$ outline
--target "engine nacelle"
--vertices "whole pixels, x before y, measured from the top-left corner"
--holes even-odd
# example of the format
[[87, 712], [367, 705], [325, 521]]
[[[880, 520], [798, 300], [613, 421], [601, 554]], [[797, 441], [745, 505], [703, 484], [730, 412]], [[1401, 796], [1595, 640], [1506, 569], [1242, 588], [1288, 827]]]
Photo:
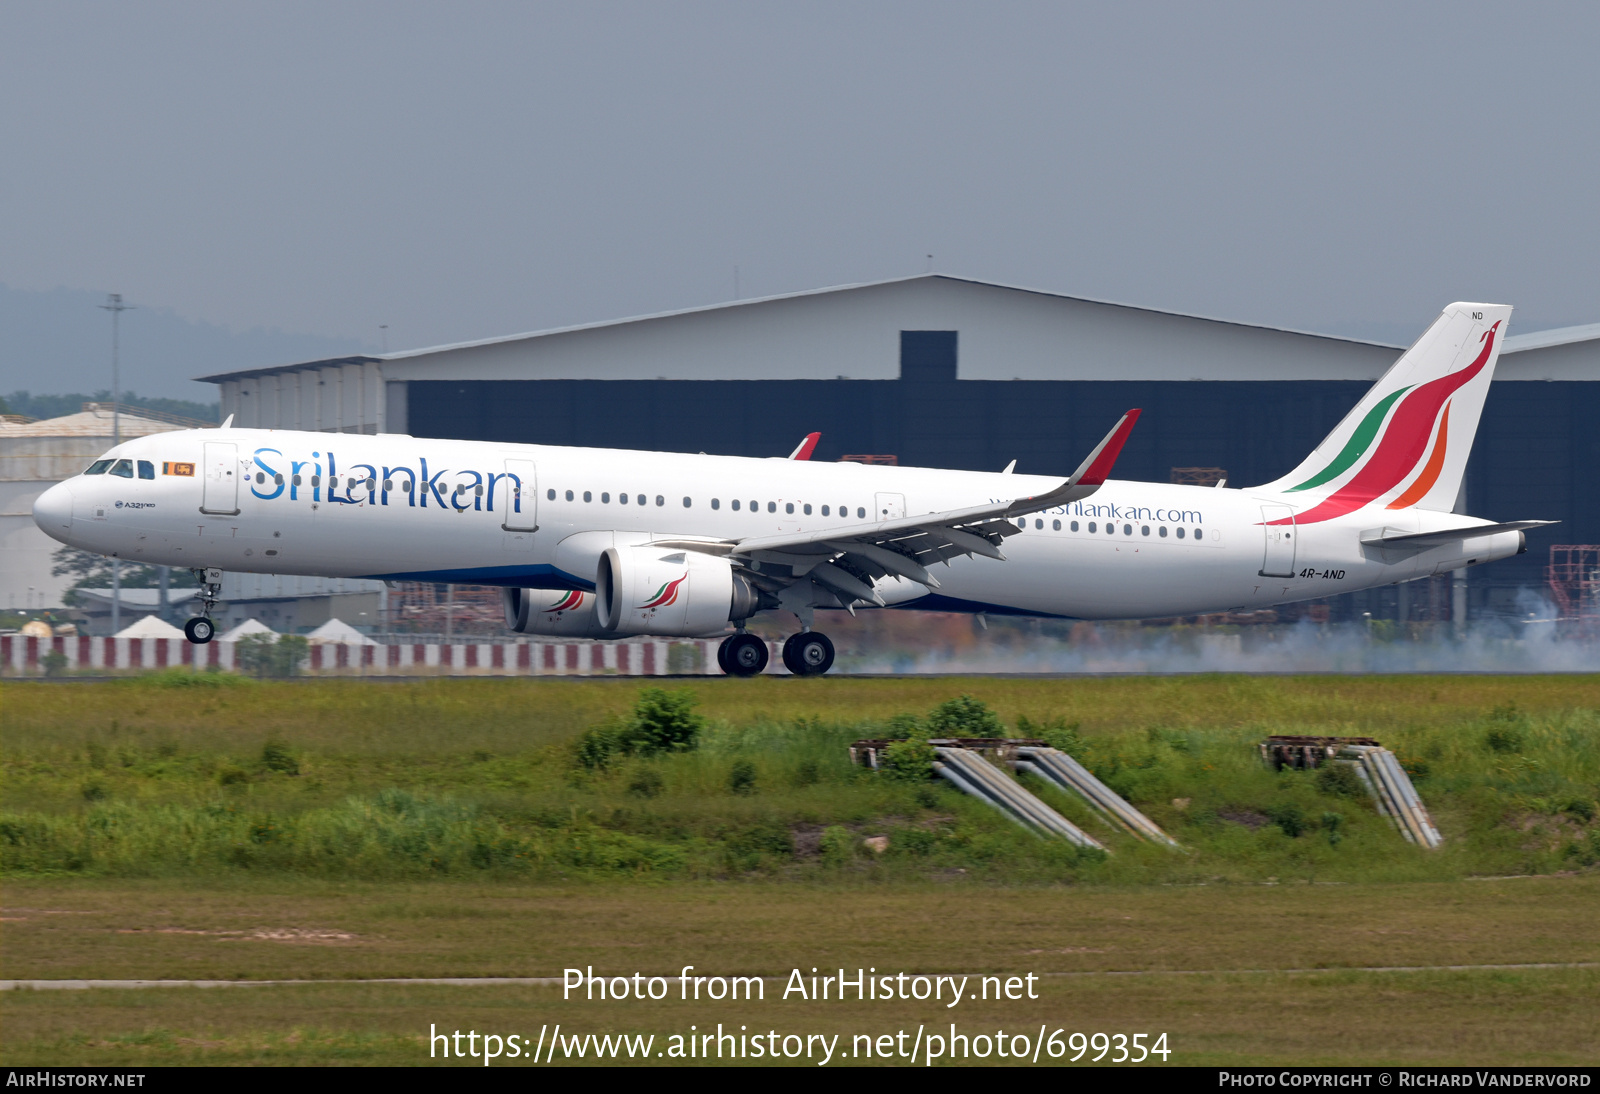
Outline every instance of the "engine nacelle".
[[642, 546], [608, 548], [601, 556], [596, 577], [596, 616], [602, 630], [611, 635], [634, 634], [691, 637], [720, 634], [730, 620], [743, 620], [761, 607], [761, 593], [725, 558], [694, 551]]
[[504, 588], [502, 592], [507, 628], [516, 633], [574, 638], [614, 638], [622, 635], [602, 630], [597, 619], [595, 594], [578, 591], [555, 591], [515, 588]]

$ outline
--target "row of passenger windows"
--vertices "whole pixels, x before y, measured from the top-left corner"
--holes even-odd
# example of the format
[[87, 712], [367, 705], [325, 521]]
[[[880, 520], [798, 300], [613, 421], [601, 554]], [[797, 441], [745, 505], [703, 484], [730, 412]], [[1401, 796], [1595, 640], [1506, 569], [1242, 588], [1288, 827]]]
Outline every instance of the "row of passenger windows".
[[[620, 493], [616, 497], [617, 503], [625, 505], [633, 503], [643, 507], [649, 503], [648, 495]], [[755, 513], [761, 511], [761, 502], [752, 499], [746, 503], [739, 499], [729, 501], [729, 507], [734, 511], [742, 511], [747, 504], [749, 512]], [[811, 503], [800, 503], [798, 507], [803, 515], [812, 515], [815, 509]], [[796, 513], [797, 503], [787, 502], [782, 504], [785, 514], [792, 515]], [[765, 503], [765, 512], [777, 514], [779, 502], [769, 501]], [[837, 517], [846, 518], [850, 516], [850, 506], [837, 506]], [[820, 514], [825, 517], [834, 515], [834, 507], [825, 504], [820, 506]], [[603, 504], [609, 504], [613, 500], [610, 492], [601, 492], [598, 500]], [[570, 502], [578, 500], [578, 493], [567, 489], [564, 493], [565, 500]], [[723, 507], [721, 498], [711, 498], [710, 509], [719, 510]], [[581, 500], [587, 503], [594, 501], [594, 492], [582, 491]], [[665, 496], [656, 495], [653, 502], [657, 507], [666, 505]], [[858, 519], [866, 519], [865, 507], [856, 507], [855, 514]], [[547, 489], [547, 500], [555, 501], [558, 495], [556, 489]], [[683, 508], [691, 508], [694, 500], [686, 495], [682, 500]]]
[[[1119, 527], [1112, 522], [1106, 522], [1104, 526], [1105, 534], [1116, 535]], [[1177, 539], [1186, 539], [1189, 530], [1180, 526], [1172, 530]], [[1159, 538], [1166, 538], [1170, 534], [1166, 525], [1158, 525], [1155, 531]], [[1125, 523], [1121, 526], [1122, 534], [1130, 537], [1134, 534], [1134, 525]], [[1089, 521], [1086, 527], [1087, 533], [1098, 533], [1100, 529], [1097, 522]], [[1147, 525], [1139, 525], [1139, 533], [1143, 536], [1151, 536], [1153, 527]], [[1080, 532], [1080, 522], [1074, 520], [1069, 522], [1068, 530], [1072, 532]], [[1064, 524], [1059, 518], [1051, 521], [1052, 530], [1061, 531]], [[1197, 527], [1192, 530], [1193, 539], [1198, 540], [1203, 539], [1203, 530]], [[1036, 530], [1044, 530], [1044, 520], [1036, 517], [1033, 522]], [[1027, 528], [1028, 518], [1019, 518], [1016, 525], [1020, 528]]]
[[[84, 475], [94, 475], [107, 474], [130, 479], [135, 477], [135, 462], [127, 459], [104, 459], [95, 462], [84, 471]], [[137, 460], [137, 475], [139, 479], [153, 480], [156, 476], [152, 461]]]

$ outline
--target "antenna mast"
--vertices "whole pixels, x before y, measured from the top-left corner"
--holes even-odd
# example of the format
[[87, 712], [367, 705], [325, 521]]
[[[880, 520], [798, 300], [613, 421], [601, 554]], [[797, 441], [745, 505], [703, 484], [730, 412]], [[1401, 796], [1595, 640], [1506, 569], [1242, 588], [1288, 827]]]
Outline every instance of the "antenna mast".
[[108, 294], [108, 303], [98, 306], [112, 313], [113, 322], [112, 369], [113, 419], [113, 447], [120, 445], [120, 387], [119, 364], [119, 325], [120, 313], [126, 310], [132, 310], [137, 306], [125, 305], [121, 293]]

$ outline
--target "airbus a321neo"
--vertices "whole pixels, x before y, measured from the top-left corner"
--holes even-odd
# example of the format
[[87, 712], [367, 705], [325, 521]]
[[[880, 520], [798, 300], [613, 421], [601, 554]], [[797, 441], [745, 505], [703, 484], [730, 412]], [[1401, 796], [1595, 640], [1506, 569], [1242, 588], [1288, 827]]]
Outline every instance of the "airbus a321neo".
[[1164, 617], [1264, 607], [1400, 582], [1501, 559], [1525, 550], [1524, 530], [1548, 521], [1496, 523], [1452, 512], [1511, 311], [1507, 305], [1452, 303], [1302, 464], [1276, 482], [1240, 489], [1119, 481], [1108, 476], [1140, 412], [1131, 409], [1068, 478], [873, 465], [229, 427], [164, 433], [128, 440], [39, 497], [32, 512], [40, 529], [65, 544], [132, 562], [190, 568], [201, 582], [200, 609], [184, 629], [192, 642], [209, 642], [222, 571], [500, 586], [508, 628], [522, 634], [610, 639], [632, 636], [726, 636], [718, 655], [725, 672], [750, 676], [766, 668], [767, 646], [744, 627], [758, 611], [792, 612], [801, 628], [783, 644], [783, 663], [797, 675], [823, 674], [835, 660], [831, 640], [812, 628], [815, 609], [907, 608], [1104, 620]]

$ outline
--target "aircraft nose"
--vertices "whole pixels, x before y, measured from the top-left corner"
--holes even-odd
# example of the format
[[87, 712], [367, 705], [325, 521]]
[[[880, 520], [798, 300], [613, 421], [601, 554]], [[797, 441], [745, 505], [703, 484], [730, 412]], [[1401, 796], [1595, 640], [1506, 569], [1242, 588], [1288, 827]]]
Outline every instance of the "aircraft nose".
[[74, 497], [66, 483], [58, 483], [48, 489], [35, 500], [32, 511], [35, 524], [51, 537], [65, 542], [72, 523]]

